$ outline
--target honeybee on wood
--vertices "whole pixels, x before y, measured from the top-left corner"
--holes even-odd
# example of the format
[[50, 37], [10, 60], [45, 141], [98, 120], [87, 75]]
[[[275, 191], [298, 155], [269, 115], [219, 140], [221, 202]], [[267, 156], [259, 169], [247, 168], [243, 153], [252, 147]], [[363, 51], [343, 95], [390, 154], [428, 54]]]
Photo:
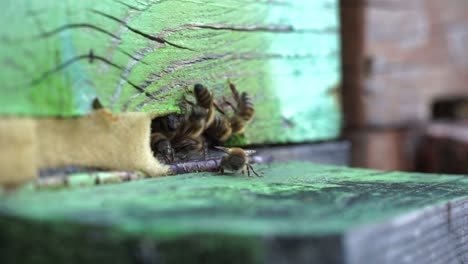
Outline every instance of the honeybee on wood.
[[156, 132], [151, 135], [151, 148], [162, 156], [165, 160], [165, 161], [169, 163], [174, 162], [175, 159], [173, 147], [171, 146], [170, 139], [165, 135], [161, 133]]
[[213, 121], [209, 127], [204, 132], [206, 136], [212, 143], [217, 144], [221, 143], [225, 141], [231, 137], [232, 131], [231, 124], [227, 118], [223, 115], [222, 116], [216, 115]]
[[[173, 147], [175, 151], [179, 156], [179, 153], [182, 157], [186, 157], [188, 154], [195, 153], [199, 153], [203, 150], [204, 150], [205, 145], [204, 141], [202, 137], [186, 137], [173, 141]], [[206, 155], [206, 151], [203, 151], [204, 155]]]
[[152, 151], [156, 154], [160, 154], [165, 161], [169, 163], [174, 162], [175, 158], [174, 151], [171, 145], [171, 141], [173, 137], [177, 134], [181, 125], [182, 116], [177, 114], [171, 114], [161, 117], [157, 117], [153, 119], [151, 126], [152, 133], [150, 139]]
[[244, 175], [247, 170], [247, 176], [250, 177], [250, 170], [258, 177], [263, 177], [257, 173], [253, 168], [249, 162], [249, 155], [255, 153], [255, 150], [243, 150], [245, 149], [234, 147], [236, 148], [214, 147], [221, 150], [228, 155], [223, 156], [221, 160], [220, 168], [219, 170], [222, 175], [225, 170], [236, 172], [240, 170]]
[[232, 130], [232, 134], [244, 133], [246, 123], [252, 119], [255, 112], [252, 98], [245, 92], [239, 93], [236, 87], [232, 82], [228, 80], [228, 83], [232, 93], [233, 97], [237, 104], [237, 106], [235, 106], [228, 101], [229, 100], [224, 100], [226, 104], [228, 104], [234, 111], [234, 115], [230, 119]]
[[207, 110], [197, 105], [193, 105], [189, 114], [183, 121], [179, 131], [177, 133], [176, 138], [183, 138], [188, 137], [195, 138], [201, 135], [205, 129], [206, 125], [206, 120], [207, 114]]
[[182, 124], [183, 116], [176, 114], [169, 114], [169, 115], [153, 119], [151, 127], [152, 131], [163, 133], [165, 135], [170, 139], [173, 138], [178, 131]]
[[172, 138], [171, 143], [178, 157], [182, 157], [184, 159], [188, 154], [201, 152], [204, 148], [205, 144], [204, 138], [201, 137], [206, 127], [207, 110], [199, 105], [192, 104], [189, 112], [185, 119], [183, 119], [180, 127], [175, 136]]
[[230, 87], [233, 97], [237, 104], [237, 109], [235, 109], [237, 113], [242, 119], [246, 121], [250, 121], [252, 118], [255, 112], [252, 98], [245, 92], [242, 92], [239, 97], [239, 93], [237, 90], [236, 86], [229, 80], [228, 79], [228, 83]]

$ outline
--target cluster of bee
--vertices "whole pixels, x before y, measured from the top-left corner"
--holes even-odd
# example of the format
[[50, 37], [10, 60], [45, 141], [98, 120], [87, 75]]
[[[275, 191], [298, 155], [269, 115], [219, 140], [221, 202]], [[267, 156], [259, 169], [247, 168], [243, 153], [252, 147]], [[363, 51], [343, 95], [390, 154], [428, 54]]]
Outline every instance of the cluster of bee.
[[[184, 160], [192, 154], [203, 154], [206, 160], [206, 154], [208, 146], [212, 146], [221, 145], [233, 135], [243, 133], [248, 122], [252, 120], [255, 111], [252, 98], [245, 92], [240, 93], [232, 82], [228, 81], [234, 103], [223, 97], [221, 104], [215, 102], [213, 95], [206, 87], [200, 84], [194, 85], [193, 91], [187, 91], [194, 96], [195, 102], [193, 102], [184, 97], [184, 104], [185, 114], [172, 114], [162, 117], [156, 118], [152, 124], [151, 146], [156, 156], [168, 163], [174, 163], [176, 159]], [[241, 167], [243, 172], [246, 166], [248, 174], [249, 170], [248, 163]], [[228, 107], [232, 109], [229, 115], [224, 111]], [[229, 154], [229, 149], [221, 149], [224, 151]], [[249, 154], [247, 151], [245, 157]]]

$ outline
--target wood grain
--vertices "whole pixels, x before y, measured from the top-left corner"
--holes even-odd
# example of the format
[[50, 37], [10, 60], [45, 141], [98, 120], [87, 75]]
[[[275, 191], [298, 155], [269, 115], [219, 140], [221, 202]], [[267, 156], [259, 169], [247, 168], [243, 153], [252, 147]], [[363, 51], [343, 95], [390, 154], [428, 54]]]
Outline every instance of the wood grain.
[[231, 79], [241, 91], [248, 91], [253, 95], [256, 105], [256, 116], [247, 132], [247, 142], [256, 143], [299, 142], [335, 138], [339, 132], [340, 124], [339, 107], [328, 91], [339, 82], [339, 44], [337, 4], [335, 0], [311, 1], [303, 0], [290, 2], [266, 1], [203, 0], [199, 1], [184, 0], [140, 1], [133, 0], [75, 1], [19, 1], [7, 0], [0, 4], [5, 14], [0, 20], [5, 26], [0, 32], [0, 61], [4, 66], [0, 76], [3, 81], [0, 91], [0, 115], [58, 116], [69, 117], [89, 113], [94, 98], [98, 97], [104, 106], [114, 111], [142, 111], [160, 113], [180, 111], [179, 104], [186, 87], [201, 82], [213, 90], [216, 96], [228, 95], [227, 79]]

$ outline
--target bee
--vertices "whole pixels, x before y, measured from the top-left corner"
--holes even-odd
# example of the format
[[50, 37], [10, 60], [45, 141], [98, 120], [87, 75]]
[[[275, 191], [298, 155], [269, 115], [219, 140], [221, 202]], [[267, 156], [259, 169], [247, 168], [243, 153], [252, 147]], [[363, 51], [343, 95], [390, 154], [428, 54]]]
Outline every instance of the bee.
[[202, 137], [186, 137], [184, 138], [179, 139], [181, 140], [174, 141], [173, 146], [174, 150], [178, 153], [186, 154], [191, 153], [196, 153], [200, 152], [203, 148], [204, 146], [204, 142]]
[[191, 111], [183, 121], [178, 132], [177, 133], [176, 137], [180, 139], [181, 138], [189, 137], [194, 138], [199, 137], [203, 132], [205, 130], [206, 124], [207, 110], [197, 105], [193, 105]]
[[173, 163], [175, 160], [175, 154], [171, 144], [171, 140], [175, 137], [179, 130], [182, 124], [182, 116], [177, 114], [171, 114], [161, 117], [157, 117], [152, 120], [151, 127], [152, 135], [151, 133], [150, 141], [151, 147], [154, 153], [160, 154], [167, 163]]
[[169, 115], [153, 119], [151, 126], [152, 131], [163, 133], [164, 135], [170, 139], [171, 139], [175, 136], [182, 124], [183, 116], [176, 114], [169, 114]]
[[207, 88], [200, 84], [196, 84], [194, 87], [194, 93], [197, 104], [207, 110], [206, 125], [207, 128], [213, 121], [215, 113], [213, 96], [212, 94]]
[[203, 137], [187, 137], [185, 138], [181, 138], [180, 140], [176, 141], [173, 142], [173, 147], [177, 154], [176, 155], [179, 159], [184, 160], [186, 160], [190, 155], [194, 154], [196, 155], [201, 153], [201, 151], [203, 155], [203, 159], [206, 160], [207, 154], [207, 146], [205, 141]]
[[218, 115], [216, 115], [213, 121], [209, 127], [204, 132], [207, 138], [211, 140], [214, 143], [221, 143], [229, 139], [232, 133], [232, 129], [231, 124], [227, 118], [223, 115], [222, 116]]
[[204, 138], [200, 135], [205, 131], [206, 123], [207, 111], [202, 107], [193, 103], [190, 111], [182, 121], [180, 126], [175, 136], [171, 139], [171, 143], [176, 153], [181, 154], [177, 157], [181, 157], [184, 159], [188, 154], [201, 152], [201, 150], [204, 150], [205, 143]]
[[170, 139], [165, 135], [162, 133], [156, 132], [151, 135], [151, 148], [156, 152], [162, 155], [166, 162], [170, 163], [174, 162], [175, 159], [173, 147], [171, 146]]
[[245, 171], [247, 171], [247, 176], [250, 177], [250, 170], [258, 177], [263, 177], [257, 173], [253, 168], [249, 162], [249, 155], [255, 153], [255, 150], [245, 150], [241, 148], [236, 148], [214, 147], [221, 150], [228, 155], [223, 156], [221, 160], [220, 168], [219, 170], [222, 175], [226, 169], [235, 172], [241, 170], [242, 174], [245, 174]]
[[254, 107], [252, 98], [245, 92], [242, 92], [239, 96], [239, 92], [237, 90], [236, 86], [229, 80], [228, 79], [228, 83], [232, 93], [233, 97], [237, 104], [237, 108], [234, 109], [241, 118], [247, 122], [251, 120], [254, 114]]
[[237, 106], [235, 106], [228, 101], [229, 100], [224, 100], [226, 104], [228, 104], [234, 111], [234, 115], [230, 119], [232, 130], [232, 134], [244, 133], [246, 123], [252, 120], [253, 116], [255, 112], [252, 98], [245, 92], [239, 93], [236, 87], [233, 83], [228, 80], [228, 83], [232, 93], [233, 97], [237, 104]]

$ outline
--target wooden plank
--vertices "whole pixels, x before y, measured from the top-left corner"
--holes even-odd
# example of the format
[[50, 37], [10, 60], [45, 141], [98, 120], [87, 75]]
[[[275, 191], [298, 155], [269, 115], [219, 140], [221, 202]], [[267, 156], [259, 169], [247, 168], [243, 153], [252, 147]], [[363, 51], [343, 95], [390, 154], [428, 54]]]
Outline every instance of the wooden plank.
[[114, 111], [142, 111], [162, 113], [180, 110], [179, 106], [185, 87], [200, 82], [206, 84], [218, 96], [228, 93], [226, 79], [231, 79], [241, 90], [251, 92], [256, 103], [256, 116], [246, 133], [248, 143], [279, 142], [300, 142], [335, 138], [339, 134], [340, 122], [339, 106], [328, 91], [339, 82], [339, 45], [337, 0], [310, 1], [304, 0], [288, 2], [266, 1], [203, 0], [199, 1], [137, 1], [133, 0], [77, 1], [21, 1], [7, 0], [0, 4], [5, 13], [0, 20], [6, 26], [0, 33], [0, 60], [4, 66], [0, 76], [3, 81], [0, 91], [0, 115], [62, 116], [68, 117], [89, 113], [93, 98], [98, 97], [104, 105]]
[[314, 263], [403, 263], [407, 261], [452, 263], [467, 261], [468, 207], [468, 178], [460, 176], [391, 172], [386, 172], [311, 164], [306, 162], [292, 162], [269, 165], [255, 165], [255, 169], [266, 177], [250, 179], [246, 177], [208, 173], [190, 174], [116, 184], [51, 191], [37, 191], [26, 189], [0, 197], [0, 255], [3, 263], [42, 262], [65, 262], [114, 261], [118, 263], [143, 262], [182, 262], [207, 263], [223, 261], [230, 263]]

